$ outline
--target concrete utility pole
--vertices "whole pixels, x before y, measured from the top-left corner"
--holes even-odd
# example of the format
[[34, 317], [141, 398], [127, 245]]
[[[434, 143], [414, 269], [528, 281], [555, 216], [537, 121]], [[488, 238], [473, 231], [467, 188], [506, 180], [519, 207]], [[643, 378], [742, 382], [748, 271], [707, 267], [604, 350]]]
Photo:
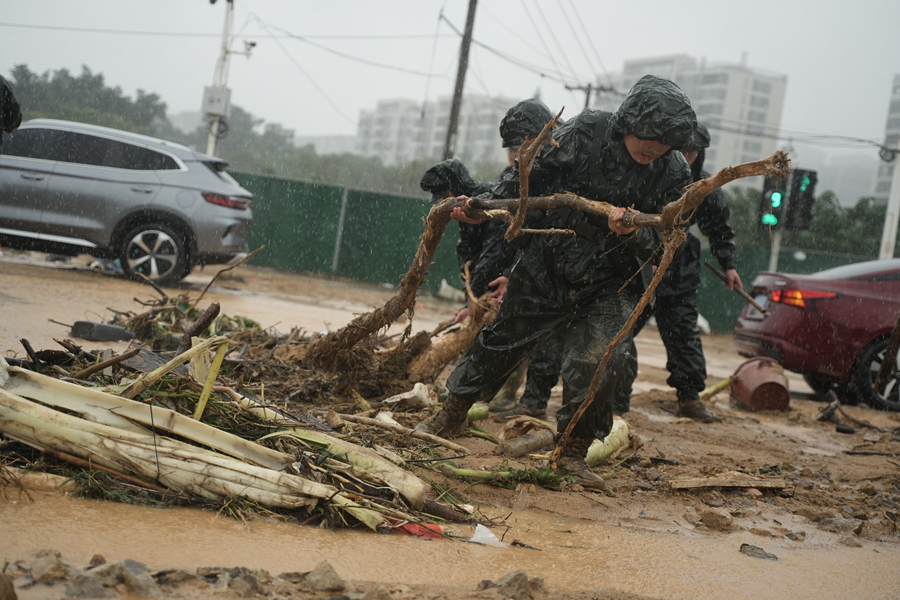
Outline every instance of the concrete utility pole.
[[897, 239], [898, 223], [898, 213], [900, 213], [900, 161], [895, 151], [893, 160], [894, 164], [892, 181], [887, 205], [883, 231], [880, 248], [879, 259], [889, 259], [894, 257], [894, 251]]
[[234, 5], [233, 0], [227, 0], [224, 27], [220, 54], [216, 64], [214, 75], [213, 88], [207, 90], [204, 99], [204, 108], [209, 120], [209, 131], [206, 154], [215, 156], [219, 134], [221, 120], [227, 109], [228, 100], [224, 96], [228, 95], [224, 87], [224, 80], [229, 51], [228, 48], [233, 16]]
[[455, 147], [458, 125], [459, 114], [461, 106], [465, 77], [467, 69], [469, 52], [471, 44], [477, 0], [469, 0], [467, 18], [461, 46], [456, 80], [449, 118], [447, 133], [444, 146], [443, 160], [453, 158]]

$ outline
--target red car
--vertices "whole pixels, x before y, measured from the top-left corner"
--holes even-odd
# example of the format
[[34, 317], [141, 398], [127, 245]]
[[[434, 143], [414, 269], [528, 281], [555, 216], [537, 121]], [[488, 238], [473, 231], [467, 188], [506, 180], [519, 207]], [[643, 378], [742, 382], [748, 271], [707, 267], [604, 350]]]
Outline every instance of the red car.
[[900, 312], [900, 258], [851, 264], [807, 275], [761, 272], [755, 278], [750, 293], [767, 311], [763, 313], [748, 304], [741, 313], [734, 333], [738, 352], [747, 357], [768, 356], [776, 360], [787, 369], [801, 374], [820, 397], [833, 389], [843, 403], [854, 404], [861, 402], [878, 409], [900, 411], [900, 353], [895, 361], [884, 393], [875, 392], [874, 381], [881, 366], [888, 343]]

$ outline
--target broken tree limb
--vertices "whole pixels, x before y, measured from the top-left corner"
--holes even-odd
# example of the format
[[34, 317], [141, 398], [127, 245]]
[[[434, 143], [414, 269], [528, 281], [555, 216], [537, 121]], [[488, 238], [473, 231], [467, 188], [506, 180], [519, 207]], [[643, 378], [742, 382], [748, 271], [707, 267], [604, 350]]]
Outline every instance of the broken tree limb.
[[382, 421], [376, 419], [351, 415], [339, 414], [338, 416], [346, 421], [383, 428], [438, 444], [458, 452], [466, 454], [472, 454], [472, 451], [460, 445], [435, 435]]
[[438, 340], [433, 343], [410, 363], [408, 372], [410, 381], [422, 381], [428, 379], [449, 363], [458, 355], [467, 350], [483, 327], [493, 322], [497, 311], [497, 303], [490, 300], [491, 306], [485, 311], [481, 311], [481, 316], [470, 313], [458, 329], [447, 333]]
[[140, 353], [140, 348], [136, 348], [134, 349], [91, 366], [71, 376], [74, 379], [83, 379], [108, 367], [133, 357]]
[[176, 351], [176, 354], [180, 354], [188, 350], [192, 345], [191, 338], [199, 336], [209, 327], [212, 322], [219, 314], [220, 310], [220, 306], [218, 302], [212, 302], [209, 306], [194, 323], [184, 330], [182, 338]]
[[520, 235], [529, 204], [529, 179], [536, 157], [545, 144], [549, 142], [558, 145], [552, 138], [552, 130], [557, 127], [557, 122], [563, 111], [564, 106], [557, 115], [545, 125], [535, 140], [530, 143], [527, 148], [523, 145], [518, 152], [519, 176], [520, 195], [515, 216], [510, 224], [504, 237], [508, 243]]
[[737, 380], [733, 375], [700, 392], [699, 396], [701, 400], [709, 398], [730, 387]]
[[[413, 303], [422, 280], [433, 262], [433, 257], [449, 221], [452, 210], [461, 206], [469, 217], [507, 221], [511, 212], [519, 206], [520, 199], [491, 200], [487, 201], [474, 199], [458, 200], [452, 197], [431, 208], [426, 220], [426, 226], [412, 264], [401, 282], [395, 295], [381, 307], [359, 316], [344, 327], [319, 338], [310, 344], [305, 360], [310, 365], [332, 371], [342, 364], [340, 355], [376, 332], [393, 324]], [[680, 216], [695, 208], [708, 193], [737, 178], [770, 174], [785, 175], [790, 172], [787, 155], [779, 150], [767, 159], [724, 169], [709, 178], [692, 184], [679, 199], [665, 206], [660, 215], [644, 214], [633, 215], [633, 223], [622, 223], [630, 226], [666, 229], [684, 221]], [[591, 214], [606, 216], [616, 207], [607, 203], [594, 201], [569, 194], [556, 194], [548, 197], [528, 198], [528, 210], [544, 210], [567, 207]]]

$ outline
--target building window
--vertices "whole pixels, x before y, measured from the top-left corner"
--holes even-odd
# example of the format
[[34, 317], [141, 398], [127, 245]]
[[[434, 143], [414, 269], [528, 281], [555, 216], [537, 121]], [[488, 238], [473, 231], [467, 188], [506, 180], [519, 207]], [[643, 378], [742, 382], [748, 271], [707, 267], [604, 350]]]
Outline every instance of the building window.
[[726, 97], [726, 89], [722, 88], [714, 88], [712, 89], [704, 89], [700, 90], [699, 95], [699, 100], [704, 100], [713, 99], [724, 100]]
[[753, 80], [752, 91], [755, 92], [767, 94], [771, 94], [771, 83], [763, 81], [757, 80]]
[[891, 181], [889, 180], [887, 181], [883, 181], [878, 183], [876, 187], [876, 193], [886, 193], [890, 192], [891, 186]]
[[763, 135], [763, 127], [756, 125], [747, 125], [745, 128], [745, 133], [752, 135]]
[[710, 73], [708, 74], [704, 74], [702, 78], [701, 83], [705, 85], [710, 84], [728, 84], [728, 73]]
[[722, 115], [724, 110], [723, 104], [717, 103], [710, 103], [708, 104], [699, 104], [697, 107], [697, 112], [702, 115]]
[[754, 107], [766, 109], [769, 107], [769, 98], [762, 96], [752, 95], [750, 99], [750, 105]]
[[745, 140], [743, 144], [743, 149], [745, 152], [758, 153], [762, 153], [762, 143], [760, 142]]
[[750, 110], [747, 117], [748, 121], [756, 123], [765, 123], [767, 119], [767, 115], [765, 112]]

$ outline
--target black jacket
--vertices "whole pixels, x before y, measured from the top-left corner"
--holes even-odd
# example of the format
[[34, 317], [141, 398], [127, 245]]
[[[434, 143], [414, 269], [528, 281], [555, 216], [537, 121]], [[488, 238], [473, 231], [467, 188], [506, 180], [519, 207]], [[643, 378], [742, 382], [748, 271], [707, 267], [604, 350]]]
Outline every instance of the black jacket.
[[[10, 133], [16, 129], [21, 124], [22, 116], [19, 105], [7, 80], [0, 75], [0, 131]], [[2, 134], [0, 134], [0, 142], [2, 142]]]
[[[711, 253], [715, 256], [723, 271], [736, 267], [735, 254], [734, 231], [728, 222], [731, 213], [722, 190], [717, 189], [705, 197], [694, 213], [690, 220], [691, 225], [697, 225], [700, 230], [709, 240]], [[688, 231], [688, 237], [678, 250], [657, 289], [657, 295], [662, 296], [677, 295], [699, 289], [701, 280], [700, 240]], [[693, 177], [695, 182], [710, 176], [708, 172], [702, 171]]]

